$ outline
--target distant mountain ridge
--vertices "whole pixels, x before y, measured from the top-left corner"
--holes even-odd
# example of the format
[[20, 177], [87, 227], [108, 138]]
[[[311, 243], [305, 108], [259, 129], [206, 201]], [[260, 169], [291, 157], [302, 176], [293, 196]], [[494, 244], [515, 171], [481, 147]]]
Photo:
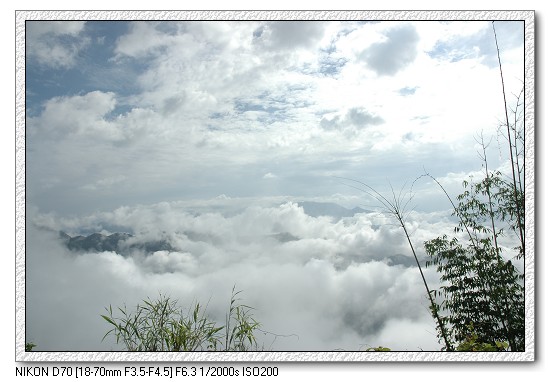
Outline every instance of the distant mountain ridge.
[[[159, 251], [167, 251], [171, 252], [178, 251], [168, 241], [164, 240], [151, 241], [140, 243], [128, 243], [127, 240], [135, 236], [128, 233], [114, 233], [110, 235], [104, 235], [100, 233], [94, 233], [87, 236], [78, 235], [72, 237], [63, 231], [59, 231], [59, 236], [68, 249], [74, 252], [81, 253], [89, 253], [114, 252], [125, 257], [130, 256], [135, 250], [150, 254]], [[382, 259], [354, 259], [357, 261], [382, 261], [391, 266], [417, 267], [416, 260], [412, 257], [400, 254], [396, 254]], [[276, 233], [268, 236], [282, 243], [301, 240], [299, 238], [287, 232]], [[426, 258], [420, 259], [421, 266], [425, 265]], [[201, 237], [201, 239], [210, 239], [207, 237]], [[198, 237], [191, 236], [195, 239]], [[349, 212], [354, 211], [348, 209]]]
[[128, 255], [135, 250], [141, 250], [147, 253], [152, 253], [158, 251], [173, 251], [175, 250], [169, 242], [165, 240], [160, 240], [141, 243], [134, 243], [128, 244], [127, 240], [134, 236], [128, 233], [114, 233], [110, 235], [104, 235], [100, 233], [96, 233], [86, 236], [79, 235], [72, 237], [63, 231], [59, 231], [59, 236], [62, 240], [69, 250], [77, 252], [115, 252], [124, 256]]
[[[398, 265], [402, 265], [406, 267], [416, 267], [418, 266], [414, 257], [400, 254], [390, 256], [386, 257], [387, 263], [387, 264], [391, 266]], [[419, 258], [419, 262], [421, 266], [425, 266], [427, 260], [428, 260], [425, 256], [424, 258]]]
[[356, 214], [361, 213], [369, 213], [373, 211], [367, 210], [357, 207], [350, 209], [343, 207], [335, 203], [319, 202], [307, 201], [303, 201], [298, 203], [299, 206], [301, 206], [306, 214], [313, 217], [328, 216], [336, 218], [352, 217]]

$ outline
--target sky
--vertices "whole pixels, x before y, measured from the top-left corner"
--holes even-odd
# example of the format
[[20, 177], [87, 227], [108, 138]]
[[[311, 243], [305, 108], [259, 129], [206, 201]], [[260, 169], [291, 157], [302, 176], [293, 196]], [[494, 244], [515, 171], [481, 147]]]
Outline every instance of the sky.
[[[364, 191], [366, 185], [387, 196], [393, 190], [413, 191], [408, 222], [414, 246], [422, 250], [422, 243], [454, 228], [447, 199], [433, 181], [419, 177], [428, 171], [453, 195], [460, 193], [462, 180], [481, 175], [479, 136], [489, 142], [489, 167], [506, 171], [503, 139], [496, 130], [504, 119], [500, 73], [491, 21], [402, 21], [243, 22], [26, 21], [26, 335], [41, 350], [119, 350], [113, 339], [100, 340], [109, 328], [99, 316], [107, 305], [133, 305], [162, 291], [189, 305], [195, 300], [208, 301], [212, 315], [221, 320], [235, 285], [265, 330], [278, 336], [265, 335], [266, 350], [358, 350], [381, 345], [397, 350], [440, 350], [418, 269], [387, 262], [392, 255], [412, 256], [401, 230]], [[168, 240], [177, 250], [123, 257], [113, 252], [73, 254], [56, 237], [60, 229], [72, 234], [131, 232], [137, 241]], [[495, 21], [507, 95], [511, 101], [521, 91], [524, 71], [523, 22]], [[301, 205], [302, 201], [338, 204], [347, 208], [361, 207], [367, 212], [344, 218], [310, 216]], [[436, 271], [425, 271], [430, 285], [439, 284]]]

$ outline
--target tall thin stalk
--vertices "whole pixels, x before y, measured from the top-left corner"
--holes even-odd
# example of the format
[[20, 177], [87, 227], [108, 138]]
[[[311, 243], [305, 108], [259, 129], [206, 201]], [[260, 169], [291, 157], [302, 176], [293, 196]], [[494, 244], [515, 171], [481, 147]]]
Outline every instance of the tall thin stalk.
[[508, 115], [508, 110], [504, 83], [502, 66], [501, 62], [499, 49], [497, 36], [493, 20], [492, 25], [494, 34], [501, 79], [504, 105], [506, 121], [507, 132], [509, 145], [509, 150], [512, 172], [514, 196], [518, 226], [518, 229], [520, 237], [522, 253], [525, 254], [525, 244], [524, 235], [521, 222], [521, 209], [519, 201], [516, 179], [516, 169], [514, 163], [514, 159], [512, 147], [511, 130]]
[[[480, 145], [482, 146], [483, 154], [482, 156], [480, 155], [484, 165], [485, 171], [485, 191], [487, 195], [488, 201], [489, 213], [491, 224], [493, 240], [495, 246], [496, 256], [497, 261], [500, 267], [502, 267], [503, 260], [501, 256], [497, 238], [497, 233], [495, 223], [495, 213], [493, 209], [493, 196], [490, 187], [490, 175], [488, 169], [488, 164], [486, 152], [486, 148], [489, 146], [484, 144], [483, 135], [481, 135], [481, 140]], [[500, 310], [500, 307], [497, 307], [501, 320], [501, 323], [505, 329], [506, 333], [510, 333], [505, 322], [505, 313]], [[510, 312], [508, 297], [504, 297], [505, 308], [505, 312]], [[512, 347], [515, 347], [514, 338], [508, 335], [508, 339]], [[488, 287], [492, 288], [491, 286]]]
[[403, 213], [412, 197], [404, 203], [403, 188], [400, 192], [398, 197], [390, 184], [393, 197], [392, 201], [389, 200], [370, 186], [360, 181], [347, 178], [340, 178], [357, 183], [367, 188], [369, 191], [358, 187], [350, 186], [364, 192], [379, 202], [385, 209], [385, 210], [396, 218], [406, 237], [409, 245], [414, 257], [430, 302], [430, 308], [433, 316], [436, 320], [445, 344], [446, 351], [453, 351], [453, 348], [448, 339], [448, 336], [442, 320], [438, 312], [439, 311], [429, 288], [417, 255], [405, 224], [405, 219]]
[[493, 198], [492, 193], [490, 189], [490, 182], [489, 184], [490, 175], [488, 169], [488, 165], [486, 149], [489, 146], [484, 143], [483, 135], [480, 136], [481, 142], [477, 142], [481, 145], [483, 153], [480, 157], [483, 162], [483, 166], [485, 170], [485, 191], [487, 195], [488, 201], [489, 213], [491, 224], [492, 234], [496, 252], [500, 260], [499, 252], [500, 253], [497, 237], [497, 234], [494, 217], [495, 215], [493, 208]]

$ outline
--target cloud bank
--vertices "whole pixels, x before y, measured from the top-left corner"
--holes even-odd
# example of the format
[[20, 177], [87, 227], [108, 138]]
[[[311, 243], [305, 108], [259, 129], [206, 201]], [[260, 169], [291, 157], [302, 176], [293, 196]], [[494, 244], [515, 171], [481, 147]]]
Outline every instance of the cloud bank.
[[[382, 344], [396, 350], [439, 350], [435, 333], [418, 271], [413, 265], [405, 239], [398, 227], [377, 212], [359, 213], [351, 217], [311, 216], [296, 202], [244, 207], [243, 200], [237, 212], [220, 198], [215, 212], [198, 212], [185, 203], [164, 203], [150, 206], [126, 207], [77, 219], [65, 219], [50, 215], [36, 214], [29, 220], [27, 236], [27, 336], [40, 346], [40, 350], [117, 350], [112, 338], [101, 343], [101, 339], [109, 327], [99, 317], [107, 306], [135, 305], [140, 299], [165, 293], [188, 305], [197, 300], [208, 304], [212, 316], [222, 322], [232, 287], [236, 285], [246, 303], [255, 308], [255, 315], [265, 330], [282, 336], [265, 335], [264, 347], [268, 350], [327, 351], [341, 349], [355, 351]], [[59, 228], [71, 233], [127, 231], [134, 235], [128, 242], [136, 243], [163, 238], [171, 244], [173, 250], [148, 253], [138, 249], [126, 257], [114, 252], [76, 253], [68, 250], [57, 235]], [[432, 237], [434, 230], [450, 228], [453, 223], [435, 215], [416, 215], [410, 226], [415, 246]], [[392, 264], [396, 254], [409, 259], [409, 264]], [[428, 280], [435, 285], [438, 277], [433, 271], [427, 270]], [[390, 328], [415, 328], [415, 334], [408, 334]]]

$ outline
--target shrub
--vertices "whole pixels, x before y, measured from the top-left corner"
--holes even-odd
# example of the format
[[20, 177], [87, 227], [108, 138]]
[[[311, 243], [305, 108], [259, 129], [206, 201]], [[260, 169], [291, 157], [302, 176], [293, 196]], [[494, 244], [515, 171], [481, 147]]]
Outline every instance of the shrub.
[[224, 326], [220, 326], [206, 315], [206, 310], [197, 302], [186, 313], [177, 305], [177, 301], [161, 294], [156, 300], [147, 299], [138, 304], [134, 312], [129, 312], [126, 307], [118, 308], [121, 316], [115, 317], [112, 307], [106, 308], [108, 315], [100, 315], [104, 320], [114, 327], [105, 334], [104, 339], [109, 335], [114, 335], [117, 343], [123, 343], [127, 351], [241, 351], [256, 350], [257, 344], [255, 332], [259, 329], [260, 325], [252, 316], [252, 308], [239, 303], [238, 292], [233, 288], [229, 310], [226, 316], [226, 322]]

